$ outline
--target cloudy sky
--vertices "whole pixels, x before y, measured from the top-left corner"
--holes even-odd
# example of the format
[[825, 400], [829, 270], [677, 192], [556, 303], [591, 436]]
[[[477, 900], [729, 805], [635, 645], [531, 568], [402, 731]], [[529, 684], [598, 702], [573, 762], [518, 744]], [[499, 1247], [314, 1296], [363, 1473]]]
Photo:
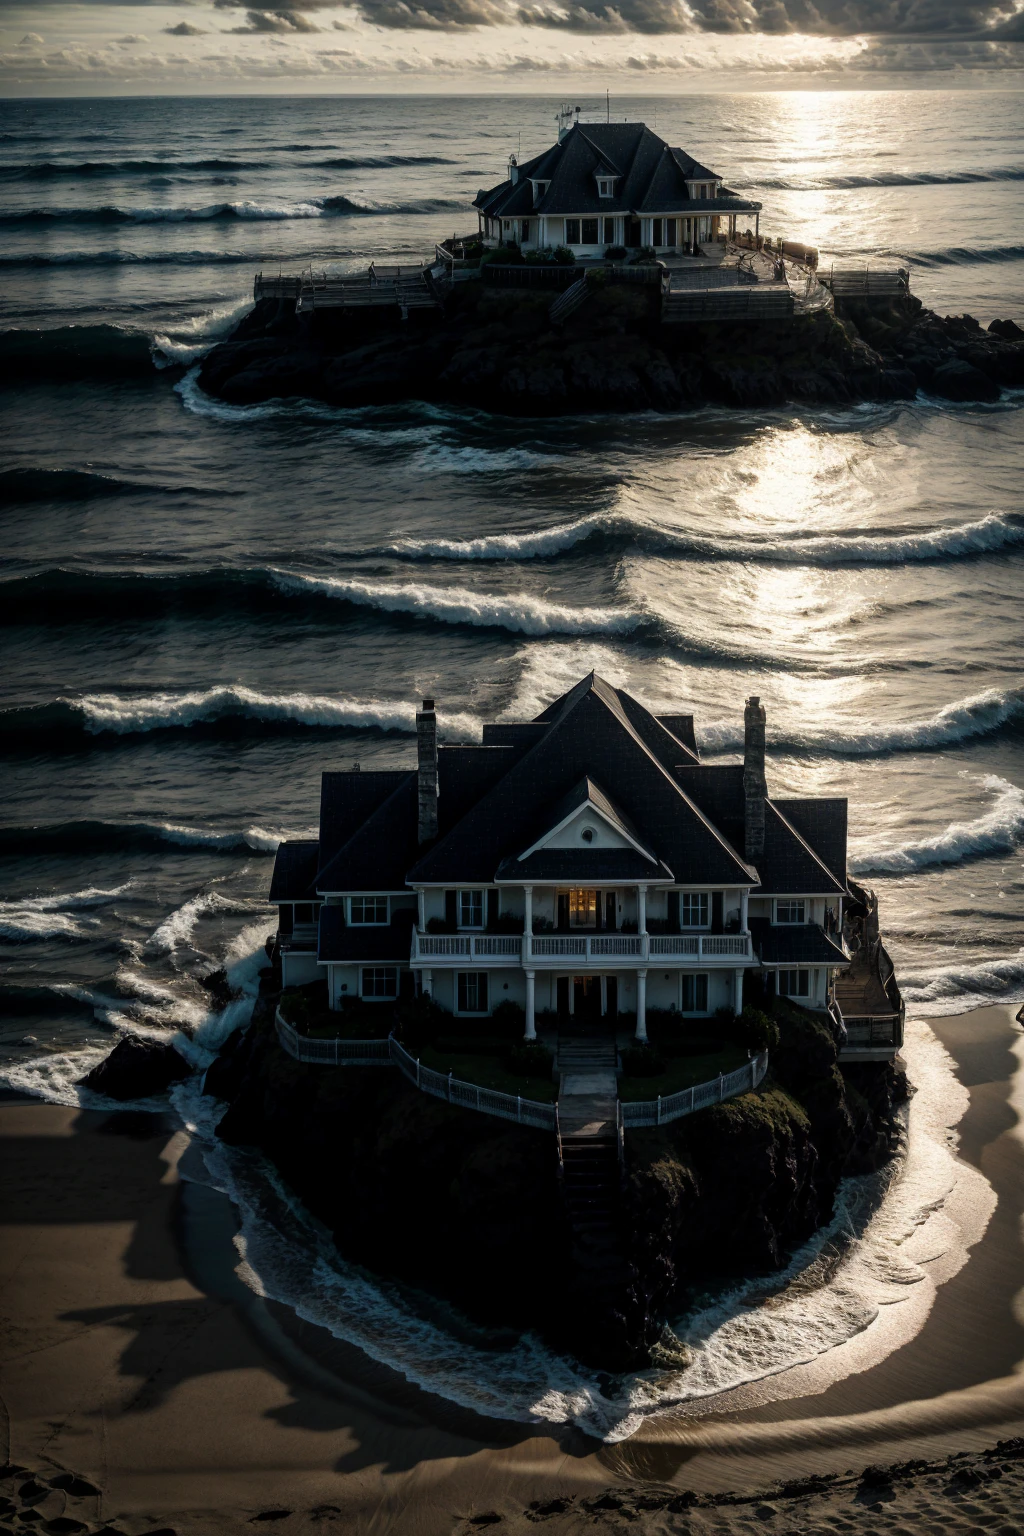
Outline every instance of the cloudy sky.
[[352, 0], [282, 0], [256, 8], [245, 0], [49, 0], [0, 0], [0, 95], [136, 93], [545, 91], [601, 88], [648, 93], [722, 89], [950, 87], [1018, 89], [1024, 87], [1024, 0], [606, 0]]

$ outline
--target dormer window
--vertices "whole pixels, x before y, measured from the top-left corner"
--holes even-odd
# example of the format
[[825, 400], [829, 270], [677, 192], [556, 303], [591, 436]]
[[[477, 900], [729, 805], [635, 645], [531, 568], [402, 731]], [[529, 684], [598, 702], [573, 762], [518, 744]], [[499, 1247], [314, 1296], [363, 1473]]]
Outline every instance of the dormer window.
[[543, 181], [535, 180], [531, 182], [533, 190], [533, 202], [535, 207], [544, 197], [550, 186], [550, 181]]
[[806, 920], [806, 904], [804, 900], [789, 899], [776, 901], [776, 916], [775, 920], [777, 925], [803, 925]]
[[608, 177], [597, 177], [598, 196], [602, 198], [612, 198], [614, 195], [614, 178]]

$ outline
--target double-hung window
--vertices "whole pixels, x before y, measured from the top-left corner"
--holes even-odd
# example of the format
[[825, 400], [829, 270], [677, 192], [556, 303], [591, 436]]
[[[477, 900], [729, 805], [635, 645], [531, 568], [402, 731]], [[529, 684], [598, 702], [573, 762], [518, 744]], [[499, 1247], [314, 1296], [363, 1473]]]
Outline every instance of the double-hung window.
[[564, 240], [567, 247], [581, 244], [580, 235], [580, 219], [564, 219]]
[[791, 970], [780, 970], [778, 974], [778, 988], [780, 995], [791, 997], [807, 997], [809, 993], [809, 971], [805, 969], [795, 969]]
[[802, 900], [776, 901], [776, 924], [805, 924], [806, 902]]
[[602, 222], [603, 226], [603, 240], [606, 245], [615, 245], [615, 218], [608, 216], [603, 218]]
[[480, 890], [460, 890], [459, 895], [458, 922], [459, 928], [480, 929], [484, 927], [484, 892]]
[[488, 1012], [488, 976], [486, 972], [457, 973], [457, 1010], [459, 1014], [482, 1014]]
[[598, 222], [597, 218], [582, 219], [581, 234], [581, 244], [598, 244]]
[[706, 974], [684, 974], [681, 978], [681, 1012], [686, 1013], [706, 1013], [708, 1009], [708, 978]]
[[352, 896], [350, 900], [350, 922], [351, 926], [374, 925], [387, 925], [389, 920], [389, 898], [385, 896]]
[[697, 893], [683, 892], [680, 896], [680, 927], [707, 927], [709, 923], [709, 895], [705, 892]]
[[398, 968], [386, 966], [362, 967], [361, 992], [363, 998], [379, 1000], [394, 999], [398, 994]]

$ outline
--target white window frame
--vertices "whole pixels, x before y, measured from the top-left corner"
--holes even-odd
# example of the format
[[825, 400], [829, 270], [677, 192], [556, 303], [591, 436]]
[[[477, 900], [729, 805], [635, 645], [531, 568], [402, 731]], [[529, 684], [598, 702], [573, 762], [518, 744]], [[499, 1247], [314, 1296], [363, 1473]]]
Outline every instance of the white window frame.
[[[681, 891], [680, 896], [680, 929], [705, 929], [710, 927], [712, 902], [710, 892], [697, 892]], [[703, 921], [688, 921], [684, 916], [684, 906], [685, 902], [696, 902], [704, 904], [705, 916]]]
[[[483, 889], [465, 888], [457, 890], [457, 926], [459, 930], [482, 932], [486, 925], [487, 907], [486, 894]], [[479, 922], [467, 921], [464, 916], [464, 898], [479, 898], [480, 918]]]
[[[778, 979], [777, 983], [780, 996], [797, 999], [810, 997], [810, 968], [794, 967], [779, 970], [777, 974]], [[796, 990], [791, 990], [783, 987], [783, 977], [796, 977]], [[801, 977], [805, 979], [806, 984], [804, 990], [800, 990]]]
[[[707, 1016], [709, 1012], [710, 991], [708, 972], [684, 972], [680, 974], [679, 987], [679, 1000], [680, 1012], [688, 1016], [695, 1017]], [[704, 998], [704, 1007], [685, 1008], [685, 985], [687, 981], [693, 982], [694, 1002], [697, 1002], [698, 983], [703, 982]]]
[[606, 198], [610, 199], [614, 197], [614, 184], [615, 178], [598, 177], [598, 194], [600, 198]]
[[[390, 922], [390, 897], [377, 895], [360, 895], [348, 897], [348, 922], [351, 927], [388, 926]], [[385, 914], [383, 918], [376, 917], [369, 919], [354, 916], [354, 906], [357, 902], [361, 903], [372, 902], [378, 904], [383, 901]]]
[[[475, 971], [471, 972], [457, 972], [455, 978], [454, 998], [456, 1015], [466, 1017], [482, 1017], [488, 1015], [490, 1011], [489, 981], [488, 972], [484, 971]], [[482, 1008], [465, 1008], [460, 1005], [460, 991], [463, 983], [468, 983], [470, 978], [474, 978], [478, 994], [482, 983], [482, 987], [485, 995], [485, 1002]], [[468, 984], [466, 990], [468, 994]]]
[[[377, 1002], [395, 1001], [399, 994], [399, 968], [395, 966], [362, 966], [360, 970], [359, 986], [361, 999]], [[367, 991], [366, 979], [368, 975], [374, 976], [379, 974], [383, 978], [394, 977], [394, 991]]]
[[[800, 926], [807, 923], [807, 902], [805, 898], [787, 898], [774, 901], [773, 920], [776, 926]], [[800, 908], [800, 917], [780, 916], [780, 908]]]
[[[568, 247], [581, 244], [581, 218], [565, 218], [563, 221], [563, 232], [564, 238], [563, 243]], [[570, 225], [576, 225], [576, 239], [570, 239]]]

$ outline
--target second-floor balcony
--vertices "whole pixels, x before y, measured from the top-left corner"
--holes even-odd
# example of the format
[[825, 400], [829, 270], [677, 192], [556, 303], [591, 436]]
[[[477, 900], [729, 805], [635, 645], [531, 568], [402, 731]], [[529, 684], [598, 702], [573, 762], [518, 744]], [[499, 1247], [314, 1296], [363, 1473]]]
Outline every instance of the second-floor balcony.
[[480, 933], [433, 934], [413, 931], [411, 965], [432, 967], [463, 964], [470, 959], [497, 966], [525, 966], [547, 969], [563, 969], [584, 964], [605, 968], [636, 968], [676, 960], [683, 963], [716, 966], [732, 966], [754, 963], [750, 935], [693, 933], [669, 934], [627, 934], [619, 932], [542, 933], [524, 936]]

